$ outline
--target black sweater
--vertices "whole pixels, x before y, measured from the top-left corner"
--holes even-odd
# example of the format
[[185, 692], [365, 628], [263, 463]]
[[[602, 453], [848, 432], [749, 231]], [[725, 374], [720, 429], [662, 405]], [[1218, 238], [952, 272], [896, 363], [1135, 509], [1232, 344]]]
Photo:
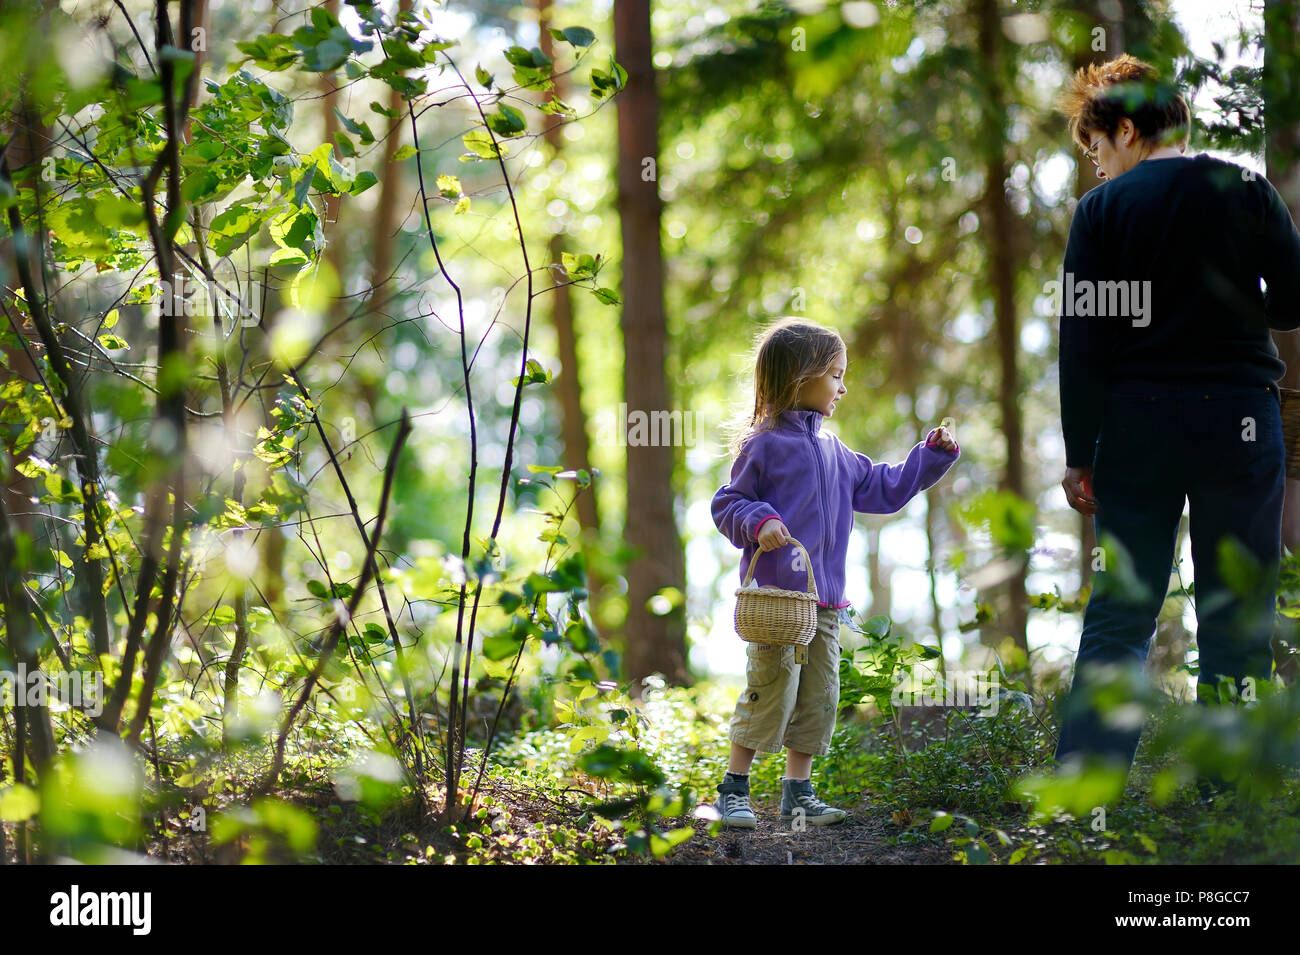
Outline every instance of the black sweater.
[[1274, 389], [1285, 369], [1268, 331], [1300, 328], [1300, 235], [1282, 198], [1267, 180], [1236, 165], [1203, 155], [1145, 161], [1088, 192], [1077, 205], [1069, 233], [1062, 278], [1059, 364], [1062, 420], [1068, 467], [1092, 467], [1108, 383], [1129, 380], [1219, 381], [1253, 384]]

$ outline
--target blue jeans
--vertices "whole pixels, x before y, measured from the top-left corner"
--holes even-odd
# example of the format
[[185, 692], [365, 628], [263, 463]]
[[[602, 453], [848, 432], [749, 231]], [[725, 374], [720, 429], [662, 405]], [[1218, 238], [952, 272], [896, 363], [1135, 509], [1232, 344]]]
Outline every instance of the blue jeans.
[[[1112, 536], [1132, 558], [1132, 576], [1112, 561], [1094, 576], [1094, 591], [1086, 608], [1073, 685], [1065, 706], [1056, 758], [1075, 753], [1117, 758], [1130, 767], [1141, 735], [1141, 725], [1110, 725], [1087, 703], [1090, 667], [1107, 663], [1142, 667], [1170, 581], [1178, 525], [1186, 498], [1189, 502], [1200, 671], [1198, 688], [1216, 686], [1220, 678], [1267, 680], [1271, 672], [1277, 578], [1281, 552], [1281, 516], [1285, 479], [1285, 454], [1278, 400], [1268, 388], [1216, 383], [1130, 382], [1111, 383], [1095, 455], [1092, 483], [1098, 511], [1094, 519], [1098, 542]], [[1239, 574], [1230, 573], [1226, 583], [1219, 562], [1220, 541], [1231, 536], [1257, 560], [1263, 573], [1245, 588]]]

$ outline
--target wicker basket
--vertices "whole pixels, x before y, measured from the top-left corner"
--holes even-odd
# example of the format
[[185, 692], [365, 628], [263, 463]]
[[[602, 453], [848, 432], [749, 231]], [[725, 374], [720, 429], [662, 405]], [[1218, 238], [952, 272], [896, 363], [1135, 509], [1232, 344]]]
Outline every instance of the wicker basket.
[[1281, 413], [1284, 442], [1286, 450], [1286, 476], [1292, 479], [1300, 479], [1300, 390], [1282, 387], [1280, 391]]
[[790, 543], [802, 552], [807, 572], [807, 593], [771, 587], [747, 588], [753, 577], [759, 552], [752, 559], [742, 587], [736, 591], [735, 628], [742, 639], [756, 644], [806, 646], [812, 642], [817, 630], [818, 595], [810, 557], [801, 543], [792, 538]]

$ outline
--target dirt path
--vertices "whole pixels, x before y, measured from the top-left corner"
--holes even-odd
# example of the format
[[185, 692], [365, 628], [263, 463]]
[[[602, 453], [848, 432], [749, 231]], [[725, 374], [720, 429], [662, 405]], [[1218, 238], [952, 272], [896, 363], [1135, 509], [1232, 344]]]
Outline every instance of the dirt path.
[[823, 827], [809, 827], [800, 833], [780, 822], [777, 804], [766, 805], [755, 799], [753, 805], [759, 820], [755, 830], [724, 830], [714, 839], [704, 829], [659, 864], [678, 865], [778, 865], [891, 864], [952, 864], [952, 850], [944, 846], [916, 845], [891, 845], [890, 841], [903, 831], [884, 810], [864, 805], [852, 808], [844, 823]]

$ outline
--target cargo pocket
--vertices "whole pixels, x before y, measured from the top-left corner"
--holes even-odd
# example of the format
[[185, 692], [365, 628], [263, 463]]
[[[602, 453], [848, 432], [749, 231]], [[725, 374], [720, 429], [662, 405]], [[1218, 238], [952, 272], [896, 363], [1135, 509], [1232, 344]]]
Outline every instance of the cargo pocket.
[[750, 643], [747, 647], [746, 687], [744, 693], [744, 703], [756, 703], [770, 689], [779, 682], [788, 656], [792, 654], [793, 648], [785, 645], [777, 644], [758, 644]]
[[746, 684], [737, 702], [731, 724], [730, 740], [746, 747], [768, 752], [778, 752], [785, 722], [786, 708], [783, 701], [791, 683], [793, 648], [785, 645], [759, 645], [750, 643], [747, 648]]

